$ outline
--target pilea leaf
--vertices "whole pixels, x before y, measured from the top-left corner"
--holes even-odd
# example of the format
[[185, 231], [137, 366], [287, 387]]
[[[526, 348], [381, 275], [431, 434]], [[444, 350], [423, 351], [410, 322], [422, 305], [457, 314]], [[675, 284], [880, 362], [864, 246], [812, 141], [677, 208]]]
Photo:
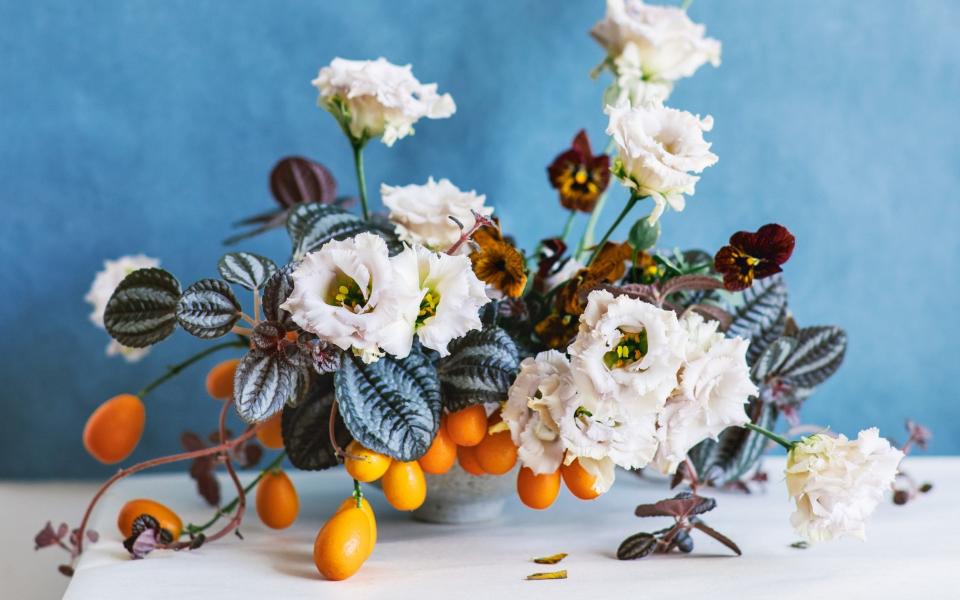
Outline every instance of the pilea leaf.
[[346, 427], [357, 441], [367, 448], [405, 462], [419, 459], [428, 449], [440, 424], [440, 386], [436, 370], [429, 360], [417, 347], [402, 361], [386, 356], [371, 364], [365, 364], [349, 353], [344, 353], [340, 370], [336, 372], [334, 380], [337, 400]]
[[304, 366], [282, 353], [265, 351], [256, 348], [247, 353], [241, 360], [237, 368], [234, 379], [234, 395], [237, 411], [244, 421], [251, 423], [263, 421], [281, 410], [285, 404], [295, 405], [304, 393], [309, 382], [309, 375]]
[[[329, 436], [329, 420], [335, 398], [332, 376], [327, 376], [312, 376], [309, 389], [305, 396], [297, 405], [284, 407], [281, 420], [282, 435], [286, 451], [292, 464], [300, 470], [321, 470], [336, 466], [338, 461]], [[337, 443], [342, 449], [350, 442], [351, 436], [339, 418], [334, 429]]]
[[657, 545], [657, 539], [653, 534], [642, 532], [633, 535], [625, 539], [618, 548], [617, 553], [617, 558], [621, 560], [633, 560], [646, 557], [654, 551]]
[[770, 377], [779, 373], [782, 366], [791, 356], [794, 353], [798, 343], [796, 339], [789, 337], [781, 337], [768, 346], [755, 362], [751, 370], [751, 379], [759, 385], [765, 382]]
[[298, 260], [308, 253], [318, 249], [330, 240], [343, 240], [364, 232], [374, 232], [385, 239], [392, 253], [401, 250], [402, 246], [396, 238], [381, 228], [364, 221], [359, 217], [334, 206], [319, 204], [303, 204], [290, 211], [287, 222], [287, 230], [293, 244], [293, 259]]
[[128, 347], [141, 348], [151, 345], [169, 336], [175, 330], [177, 305], [181, 292], [180, 284], [174, 276], [165, 270], [156, 268], [148, 268], [134, 271], [125, 277], [114, 291], [106, 306], [104, 317], [104, 324], [108, 333], [119, 342]]
[[752, 286], [743, 292], [743, 304], [736, 309], [733, 320], [726, 332], [727, 337], [739, 336], [750, 341], [747, 356], [748, 364], [753, 364], [768, 346], [784, 334], [788, 312], [787, 305], [788, 295], [782, 276], [778, 274], [762, 280], [755, 281]]
[[294, 289], [294, 283], [291, 275], [299, 263], [291, 263], [281, 268], [269, 277], [265, 283], [263, 289], [262, 307], [265, 319], [282, 324], [289, 329], [292, 325], [291, 314], [280, 308]]
[[800, 329], [795, 338], [796, 342], [794, 350], [779, 367], [778, 374], [783, 382], [789, 386], [797, 398], [802, 400], [812, 394], [816, 387], [835, 373], [843, 362], [848, 338], [844, 330], [833, 326], [818, 326]]
[[277, 270], [276, 264], [268, 258], [253, 253], [241, 252], [224, 254], [217, 265], [221, 277], [229, 282], [238, 284], [251, 291], [260, 288]]
[[450, 354], [439, 361], [438, 372], [442, 387], [444, 407], [449, 411], [455, 411], [480, 402], [495, 402], [503, 400], [516, 375], [519, 363], [518, 349], [510, 335], [500, 327], [489, 327], [481, 330], [475, 330], [450, 343], [448, 347]]
[[221, 280], [213, 279], [203, 279], [191, 285], [183, 293], [176, 308], [176, 317], [181, 326], [189, 333], [200, 338], [209, 339], [222, 336], [229, 332], [240, 317], [241, 306], [228, 284]]

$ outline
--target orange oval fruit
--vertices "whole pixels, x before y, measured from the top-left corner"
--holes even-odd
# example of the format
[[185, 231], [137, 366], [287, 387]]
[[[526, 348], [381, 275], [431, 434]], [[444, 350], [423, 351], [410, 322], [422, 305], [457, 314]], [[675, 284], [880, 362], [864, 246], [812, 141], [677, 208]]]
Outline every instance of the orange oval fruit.
[[391, 465], [392, 459], [387, 456], [367, 449], [354, 439], [347, 447], [345, 451], [348, 456], [344, 459], [344, 466], [352, 478], [364, 483], [369, 483], [381, 478]]
[[370, 531], [368, 517], [355, 506], [335, 513], [320, 530], [316, 538], [313, 553], [315, 564], [319, 572], [327, 579], [337, 581], [349, 578], [358, 571], [370, 554], [371, 548]]
[[[370, 527], [370, 544], [371, 552], [377, 541], [377, 528], [376, 519], [372, 507], [366, 498], [362, 496], [361, 501], [360, 510], [367, 516]], [[356, 500], [352, 495], [341, 503], [336, 512], [340, 512], [350, 508], [356, 508]]]
[[576, 497], [583, 500], [591, 500], [596, 498], [601, 494], [594, 489], [596, 478], [588, 473], [580, 464], [579, 460], [575, 460], [568, 465], [566, 464], [561, 465], [560, 471], [564, 482], [568, 490]]
[[487, 419], [486, 412], [482, 404], [476, 404], [458, 411], [447, 414], [446, 426], [449, 437], [457, 446], [475, 446], [483, 440], [487, 433]]
[[83, 444], [88, 453], [101, 463], [112, 464], [123, 460], [135, 449], [142, 436], [145, 420], [145, 407], [140, 398], [132, 394], [120, 394], [101, 404], [88, 418], [83, 433]]
[[441, 423], [436, 435], [429, 449], [418, 461], [421, 467], [426, 473], [435, 474], [443, 474], [449, 471], [457, 459], [457, 445], [450, 439], [445, 426], [446, 418], [441, 418]]
[[133, 499], [123, 505], [118, 515], [117, 522], [118, 527], [124, 538], [130, 537], [135, 519], [144, 514], [149, 515], [156, 519], [160, 527], [169, 533], [173, 541], [179, 540], [182, 530], [182, 522], [179, 516], [165, 505], [150, 499]]
[[475, 447], [475, 454], [480, 467], [489, 474], [500, 475], [507, 473], [513, 468], [517, 460], [517, 449], [512, 440], [510, 430], [505, 430], [487, 436]]
[[234, 385], [234, 376], [240, 359], [230, 359], [221, 362], [214, 366], [208, 373], [206, 379], [206, 389], [209, 395], [213, 398], [219, 400], [231, 399], [233, 397]]
[[411, 511], [421, 506], [426, 498], [426, 482], [420, 465], [415, 461], [407, 462], [393, 461], [383, 477], [382, 486], [385, 497], [392, 506], [398, 510], [405, 511]]
[[296, 520], [299, 509], [299, 502], [296, 490], [289, 477], [282, 470], [278, 469], [264, 474], [257, 486], [256, 497], [256, 511], [261, 521], [267, 526], [274, 529], [283, 529], [289, 527]]
[[518, 494], [522, 502], [530, 508], [540, 510], [546, 509], [553, 504], [559, 493], [561, 481], [560, 470], [547, 474], [535, 474], [529, 467], [522, 467], [518, 473], [517, 486]]
[[457, 456], [459, 464], [463, 470], [475, 476], [481, 476], [487, 474], [479, 463], [476, 456], [476, 447], [467, 447], [461, 446], [457, 448]]
[[271, 449], [280, 449], [284, 447], [282, 432], [282, 411], [268, 419], [264, 425], [258, 430], [256, 436], [259, 442], [265, 447]]

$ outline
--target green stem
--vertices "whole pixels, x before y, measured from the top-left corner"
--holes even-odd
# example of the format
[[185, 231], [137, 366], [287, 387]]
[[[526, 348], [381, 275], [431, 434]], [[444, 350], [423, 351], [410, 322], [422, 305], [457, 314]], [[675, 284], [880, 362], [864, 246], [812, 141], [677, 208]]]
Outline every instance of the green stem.
[[693, 1], [694, 0], [683, 0], [681, 4], [680, 9], [685, 11], [692, 5]]
[[353, 479], [354, 488], [353, 495], [356, 501], [356, 507], [361, 509], [363, 495], [360, 484], [359, 480]]
[[364, 140], [352, 142], [353, 154], [357, 179], [363, 219], [366, 221], [370, 220], [368, 205], [366, 184], [364, 170], [362, 153], [365, 144]]
[[[204, 531], [216, 523], [221, 518], [231, 513], [236, 507], [239, 501], [239, 496], [225, 506], [219, 508], [211, 519], [203, 525], [197, 526], [190, 524], [184, 529], [184, 533], [191, 533], [195, 534]], [[244, 487], [244, 494], [247, 494], [256, 486], [266, 473], [278, 467], [286, 457], [286, 453], [284, 450], [260, 472], [257, 477]]]
[[[587, 225], [576, 251], [576, 259], [581, 260], [587, 248], [592, 247], [595, 232], [599, 219], [600, 215], [604, 209], [610, 188], [609, 187], [600, 195], [588, 221]], [[611, 155], [615, 147], [615, 140], [611, 137], [608, 141], [607, 145], [604, 151], [605, 154]]]
[[569, 214], [568, 218], [564, 226], [560, 239], [563, 241], [565, 241], [569, 234], [577, 211], [571, 210]]
[[167, 373], [146, 385], [137, 395], [142, 399], [155, 389], [178, 374], [187, 367], [218, 351], [226, 348], [237, 347], [237, 348], [246, 347], [246, 343], [240, 339], [234, 341], [224, 342], [206, 349], [196, 354], [182, 362], [168, 368]]
[[614, 222], [604, 235], [596, 246], [586, 266], [591, 266], [603, 247], [614, 231], [621, 223], [636, 203], [647, 197], [645, 196], [639, 196], [632, 192], [629, 198], [623, 209]]
[[743, 427], [761, 434], [782, 446], [788, 451], [792, 450], [796, 442], [792, 442], [781, 436], [771, 431], [767, 430], [752, 423], [746, 423]]

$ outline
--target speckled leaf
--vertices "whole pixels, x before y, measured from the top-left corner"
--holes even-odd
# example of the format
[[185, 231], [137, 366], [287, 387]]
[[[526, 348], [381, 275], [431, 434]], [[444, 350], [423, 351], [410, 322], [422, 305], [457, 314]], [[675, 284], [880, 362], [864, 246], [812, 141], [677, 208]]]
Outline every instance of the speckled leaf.
[[222, 278], [230, 282], [238, 284], [249, 290], [259, 289], [277, 270], [276, 264], [268, 258], [253, 253], [241, 252], [225, 254], [218, 263], [218, 269]]
[[439, 360], [438, 371], [442, 387], [444, 407], [449, 411], [456, 411], [473, 404], [484, 402], [495, 402], [503, 400], [517, 373], [519, 362], [518, 349], [510, 335], [500, 327], [489, 327], [484, 329], [472, 331], [449, 344], [450, 355]]
[[104, 314], [105, 328], [112, 337], [125, 346], [137, 348], [142, 348], [155, 343], [169, 336], [176, 327], [176, 310], [181, 291], [180, 284], [174, 276], [165, 270], [156, 268], [135, 270], [125, 277], [117, 287], [108, 302]]
[[788, 315], [787, 302], [788, 298], [786, 286], [780, 274], [765, 279], [755, 281], [752, 286], [743, 292], [743, 304], [735, 310], [733, 320], [725, 333], [729, 337], [739, 336], [750, 341], [747, 356], [748, 364], [753, 364], [768, 346], [784, 334]]
[[290, 313], [280, 308], [294, 289], [294, 283], [291, 275], [299, 263], [291, 263], [281, 268], [268, 278], [263, 287], [262, 308], [266, 320], [278, 322], [289, 329], [292, 325]]
[[305, 392], [309, 377], [305, 367], [281, 353], [264, 351], [257, 349], [251, 351], [241, 359], [234, 376], [234, 394], [237, 411], [243, 420], [249, 423], [260, 422], [270, 417], [282, 409], [285, 404], [295, 405]]
[[367, 448], [402, 461], [416, 460], [426, 452], [433, 440], [440, 422], [440, 386], [436, 370], [427, 357], [415, 347], [407, 358], [401, 359], [385, 356], [371, 364], [365, 364], [349, 353], [345, 353], [340, 370], [335, 373], [335, 387], [341, 415], [351, 435]]
[[[297, 405], [284, 408], [281, 421], [283, 442], [287, 453], [292, 464], [300, 470], [323, 470], [339, 464], [329, 437], [329, 423], [332, 406], [335, 399], [332, 376], [312, 376], [310, 386], [304, 398]], [[352, 438], [339, 418], [335, 424], [335, 434], [338, 445], [343, 449]]]
[[293, 259], [298, 260], [308, 253], [319, 249], [326, 243], [332, 240], [343, 240], [364, 232], [372, 232], [384, 238], [392, 252], [399, 251], [403, 247], [394, 236], [381, 228], [365, 222], [358, 216], [333, 206], [321, 204], [304, 204], [297, 207], [291, 211], [287, 221], [287, 230], [293, 244]]
[[789, 386], [797, 398], [802, 400], [812, 394], [816, 387], [835, 373], [842, 363], [845, 354], [847, 339], [845, 331], [837, 327], [829, 326], [818, 326], [800, 329], [796, 336], [796, 345], [793, 351], [779, 367], [778, 374], [783, 382]]
[[795, 338], [787, 337], [781, 337], [768, 346], [755, 362], [751, 370], [751, 377], [755, 383], [760, 384], [766, 381], [770, 377], [776, 375], [781, 372], [782, 367], [790, 358], [796, 349], [798, 342]]
[[653, 534], [642, 532], [633, 535], [625, 539], [618, 548], [617, 553], [617, 558], [621, 560], [631, 560], [643, 558], [651, 554], [656, 549], [657, 543], [657, 539]]
[[229, 332], [240, 317], [241, 306], [228, 284], [221, 280], [213, 279], [203, 279], [189, 286], [183, 293], [177, 305], [176, 314], [177, 322], [189, 333], [205, 340], [222, 336]]

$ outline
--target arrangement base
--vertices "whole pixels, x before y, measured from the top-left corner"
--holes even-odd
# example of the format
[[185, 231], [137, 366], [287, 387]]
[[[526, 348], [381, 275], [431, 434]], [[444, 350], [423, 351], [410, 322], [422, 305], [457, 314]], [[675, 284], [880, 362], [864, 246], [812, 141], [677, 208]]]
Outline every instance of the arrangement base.
[[489, 521], [497, 518], [502, 512], [506, 502], [505, 498], [480, 499], [466, 502], [441, 499], [432, 501], [429, 496], [423, 505], [411, 513], [414, 519], [423, 522], [441, 524], [465, 524]]

